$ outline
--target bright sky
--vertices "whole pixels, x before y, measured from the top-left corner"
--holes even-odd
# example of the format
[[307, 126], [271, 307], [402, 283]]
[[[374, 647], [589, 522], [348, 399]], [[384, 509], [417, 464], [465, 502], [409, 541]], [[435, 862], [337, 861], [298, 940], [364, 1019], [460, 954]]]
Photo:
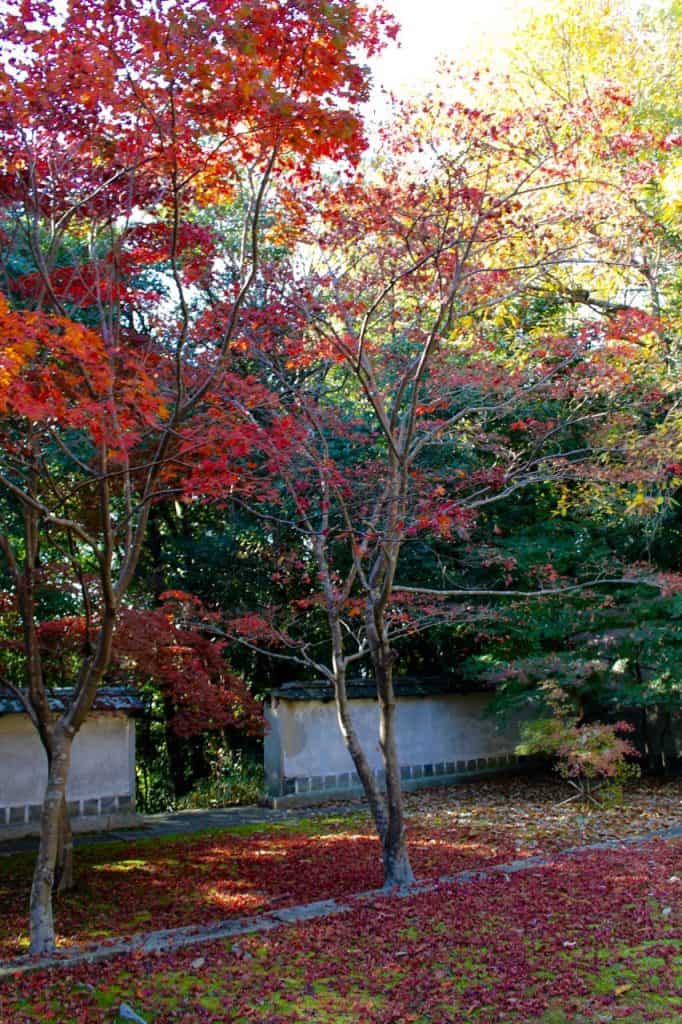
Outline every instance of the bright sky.
[[541, 9], [542, 0], [382, 0], [382, 5], [395, 15], [401, 26], [399, 49], [394, 46], [373, 64], [376, 83], [395, 91], [407, 89], [430, 77], [436, 57], [443, 55], [456, 59], [470, 55], [493, 38], [503, 36], [510, 32], [523, 9]]
[[[408, 91], [431, 77], [436, 57], [443, 55], [456, 60], [473, 57], [482, 50], [489, 53], [495, 40], [503, 44], [515, 26], [531, 13], [538, 14], [548, 6], [548, 0], [374, 0], [395, 15], [401, 26], [399, 49], [394, 45], [380, 58], [373, 62], [375, 85], [397, 92]], [[665, 0], [623, 0], [632, 10], [645, 5], [654, 9], [664, 6]], [[588, 6], [592, 0], [584, 0]]]

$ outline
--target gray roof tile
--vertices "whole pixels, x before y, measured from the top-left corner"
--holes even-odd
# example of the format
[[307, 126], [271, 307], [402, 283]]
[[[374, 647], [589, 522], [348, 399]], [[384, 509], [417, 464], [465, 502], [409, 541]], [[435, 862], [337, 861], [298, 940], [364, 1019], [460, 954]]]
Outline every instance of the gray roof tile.
[[[130, 715], [135, 715], [141, 713], [144, 706], [139, 696], [135, 690], [122, 687], [101, 687], [98, 691], [93, 706], [93, 711], [106, 712], [124, 712]], [[0, 716], [15, 713], [22, 713], [24, 709], [19, 699], [6, 689], [0, 687]], [[55, 689], [47, 693], [51, 708], [56, 712], [64, 711], [72, 692], [70, 689]]]

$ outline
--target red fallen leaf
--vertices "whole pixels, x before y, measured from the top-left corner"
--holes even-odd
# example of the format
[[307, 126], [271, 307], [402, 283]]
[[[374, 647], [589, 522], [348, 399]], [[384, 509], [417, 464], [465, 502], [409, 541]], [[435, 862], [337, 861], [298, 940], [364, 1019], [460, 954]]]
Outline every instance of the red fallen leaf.
[[[76, 869], [87, 875], [87, 889], [57, 901], [57, 918], [61, 943], [86, 942], [97, 928], [124, 935], [143, 930], [209, 922], [218, 918], [245, 915], [263, 910], [371, 889], [380, 884], [379, 849], [368, 825], [353, 819], [347, 828], [335, 823], [333, 832], [321, 825], [316, 834], [259, 831], [257, 835], [196, 836], [179, 845], [169, 841], [152, 847], [145, 843], [123, 844], [103, 858], [95, 847], [80, 852]], [[411, 853], [418, 878], [434, 877], [516, 858], [516, 836], [530, 833], [539, 839], [535, 853], [572, 845], [578, 810], [555, 807], [562, 786], [530, 784], [515, 779], [407, 796]], [[673, 782], [652, 792], [642, 785], [633, 790], [626, 808], [600, 811], [585, 821], [586, 841], [603, 838], [603, 831], [618, 827], [622, 835], [646, 831], [654, 820], [657, 826], [674, 825], [679, 817], [680, 783]], [[30, 879], [28, 863], [19, 874], [12, 868], [13, 887], [0, 887], [0, 957], [18, 954]], [[543, 923], [541, 894], [529, 902], [527, 911], [517, 914], [510, 927], [536, 935]], [[681, 887], [669, 881], [680, 868], [673, 858], [665, 875], [660, 907], [673, 906], [673, 897]], [[392, 921], [392, 901], [384, 898], [372, 913], [381, 924]], [[589, 893], [603, 903], [608, 893], [595, 878]], [[556, 934], [556, 946], [581, 940], [569, 931]], [[515, 892], [515, 875], [509, 882], [500, 877], [498, 885]], [[645, 871], [651, 872], [661, 855], [655, 853]], [[116, 866], [127, 861], [140, 862], [121, 872]], [[398, 950], [408, 950], [412, 947], [399, 938]], [[480, 818], [487, 822], [476, 831], [472, 823]], [[510, 799], [519, 812], [510, 820]], [[136, 922], [135, 912], [148, 915]]]

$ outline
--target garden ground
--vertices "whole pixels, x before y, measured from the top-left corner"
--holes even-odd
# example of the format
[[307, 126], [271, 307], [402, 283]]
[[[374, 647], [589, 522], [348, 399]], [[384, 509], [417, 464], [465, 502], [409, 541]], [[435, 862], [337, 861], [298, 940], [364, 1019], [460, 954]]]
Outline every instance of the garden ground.
[[[354, 1022], [541, 1021], [545, 1024], [591, 1021], [679, 1021], [682, 1017], [682, 841], [656, 841], [643, 846], [589, 852], [517, 874], [491, 876], [402, 898], [375, 897], [329, 919], [284, 926], [268, 933], [148, 957], [134, 956], [17, 978], [0, 992], [0, 1020], [111, 1022], [121, 1001], [131, 1004], [148, 1021]], [[56, 911], [62, 946], [154, 929], [206, 922], [374, 888], [380, 883], [379, 852], [364, 812], [350, 814], [171, 840], [94, 846], [78, 852], [79, 889], [58, 901]], [[558, 785], [507, 779], [408, 796], [411, 848], [416, 874], [425, 879], [599, 840], [621, 838], [681, 824], [682, 784], [639, 785], [621, 806], [589, 811], [575, 803], [557, 807]], [[0, 936], [4, 958], [25, 950], [24, 920], [31, 859], [24, 855], [0, 860]]]

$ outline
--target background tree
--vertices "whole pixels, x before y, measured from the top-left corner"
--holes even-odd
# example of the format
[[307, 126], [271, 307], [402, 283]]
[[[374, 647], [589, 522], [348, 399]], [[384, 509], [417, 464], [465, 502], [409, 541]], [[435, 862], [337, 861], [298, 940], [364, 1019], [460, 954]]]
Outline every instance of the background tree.
[[[40, 844], [31, 898], [31, 951], [44, 952], [54, 945], [51, 894], [66, 811], [65, 796], [72, 739], [85, 720], [111, 661], [115, 630], [140, 557], [151, 508], [173, 485], [164, 479], [169, 463], [190, 459], [200, 419], [211, 415], [210, 397], [218, 381], [224, 386], [245, 300], [256, 278], [269, 183], [308, 179], [318, 158], [354, 157], [363, 141], [355, 107], [366, 97], [366, 74], [357, 57], [379, 47], [386, 19], [353, 3], [260, 4], [249, 9], [230, 0], [139, 7], [129, 3], [71, 3], [67, 10], [40, 0], [24, 3], [6, 16], [0, 86], [3, 108], [1, 173], [5, 288], [14, 305], [0, 304], [3, 472], [0, 480], [11, 525], [0, 542], [23, 628], [25, 683], [16, 689], [44, 744], [49, 766]], [[85, 639], [71, 697], [63, 713], [53, 716], [38, 634], [43, 590], [66, 588], [80, 605]], [[219, 238], [206, 225], [212, 203], [230, 201], [239, 194], [245, 197], [233, 207], [240, 243], [237, 255], [222, 263]], [[230, 397], [235, 463], [244, 444], [242, 403], [257, 404], [263, 394], [246, 383]], [[209, 336], [201, 326], [202, 290], [222, 294], [224, 318]], [[60, 552], [60, 565], [42, 566], [45, 545]]]
[[[544, 96], [565, 100], [597, 95], [603, 86], [628, 95], [632, 107], [628, 125], [617, 136], [612, 159], [627, 172], [646, 162], [655, 173], [628, 188], [629, 212], [626, 205], [599, 228], [603, 242], [611, 239], [612, 258], [604, 268], [589, 263], [557, 276], [557, 290], [575, 301], [575, 309], [604, 322], [635, 345], [628, 359], [633, 377], [649, 380], [639, 398], [631, 391], [630, 414], [623, 419], [605, 406], [605, 431], [621, 431], [620, 465], [638, 468], [629, 480], [624, 472], [555, 488], [540, 488], [508, 506], [492, 540], [513, 561], [520, 577], [544, 547], [558, 571], [569, 579], [588, 556], [603, 565], [640, 561], [663, 573], [679, 573], [679, 465], [682, 425], [679, 420], [680, 290], [679, 182], [679, 5], [633, 6], [605, 0], [586, 9], [570, 4], [550, 5], [542, 14], [522, 21], [504, 54], [509, 97]], [[538, 699], [537, 681], [548, 671], [580, 689], [586, 714], [621, 716], [627, 708], [639, 731], [636, 740], [651, 769], [669, 760], [675, 746], [670, 729], [680, 690], [676, 596], [664, 590], [656, 594], [630, 587], [610, 592], [608, 600], [587, 594], [530, 613], [525, 604], [491, 631], [491, 640], [476, 645], [473, 672], [495, 662], [497, 678], [504, 674], [503, 663], [518, 663], [503, 690], [519, 696], [519, 678], [523, 698]], [[541, 301], [510, 311], [518, 322], [533, 330], [566, 327], [566, 305]], [[595, 150], [594, 179], [601, 174], [601, 154]]]

